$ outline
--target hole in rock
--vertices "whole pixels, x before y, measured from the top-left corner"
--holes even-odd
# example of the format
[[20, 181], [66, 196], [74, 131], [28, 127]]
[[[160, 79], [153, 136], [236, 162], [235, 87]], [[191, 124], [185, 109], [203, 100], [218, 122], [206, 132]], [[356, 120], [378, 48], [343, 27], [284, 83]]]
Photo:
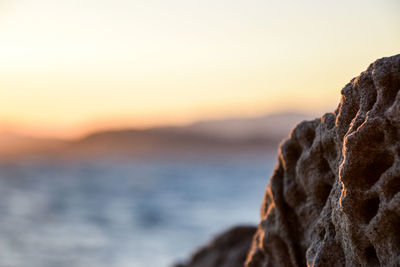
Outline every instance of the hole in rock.
[[326, 232], [326, 231], [323, 227], [322, 229], [319, 233], [319, 236], [320, 240], [323, 240], [325, 236]]
[[397, 216], [394, 216], [393, 224], [392, 229], [393, 227], [393, 242], [394, 246], [392, 247], [396, 247], [398, 252], [400, 251], [400, 217], [396, 215]]
[[336, 146], [333, 140], [329, 140], [326, 144], [325, 150], [324, 151], [327, 155], [329, 160], [334, 160], [338, 157], [337, 156]]
[[377, 155], [376, 155], [373, 161], [365, 167], [363, 174], [364, 178], [365, 187], [371, 187], [378, 181], [380, 177], [386, 170], [392, 166], [394, 160], [392, 155], [388, 153], [381, 153]]
[[298, 144], [292, 143], [288, 148], [286, 152], [287, 161], [290, 162], [297, 162], [297, 161], [301, 155], [302, 151], [301, 147]]
[[368, 97], [367, 102], [366, 111], [368, 111], [372, 109], [377, 100], [377, 91], [374, 89]]
[[377, 197], [366, 200], [362, 205], [361, 208], [361, 215], [364, 222], [367, 223], [371, 221], [373, 217], [377, 214], [379, 207], [380, 199]]
[[400, 177], [395, 177], [387, 184], [386, 189], [386, 196], [390, 199], [394, 197], [400, 190]]
[[305, 137], [307, 144], [307, 145], [309, 148], [312, 144], [315, 138], [315, 133], [314, 129], [308, 129], [306, 133], [305, 132]]
[[365, 254], [368, 265], [369, 266], [378, 266], [380, 265], [379, 260], [377, 256], [375, 248], [371, 245], [365, 249]]
[[[342, 111], [340, 115], [343, 116], [344, 121], [347, 129], [350, 125], [353, 120], [356, 116], [359, 110], [358, 105], [359, 107], [359, 103], [354, 101], [348, 101], [346, 106], [343, 105], [342, 107]], [[350, 100], [349, 98], [348, 100]]]
[[320, 164], [319, 168], [322, 173], [326, 173], [331, 172], [331, 170], [329, 164], [325, 158], [322, 158]]
[[393, 104], [396, 98], [397, 93], [400, 87], [400, 79], [398, 74], [392, 74], [390, 77], [390, 82], [387, 86], [386, 90], [384, 90], [384, 96], [386, 104], [387, 105], [389, 106]]
[[368, 138], [367, 141], [368, 142], [370, 142], [372, 144], [381, 145], [384, 141], [385, 136], [383, 132], [378, 130], [375, 130], [370, 133]]
[[326, 202], [332, 189], [332, 186], [329, 184], [325, 183], [321, 183], [317, 185], [315, 193], [316, 200], [322, 205], [325, 205]]
[[388, 242], [391, 243], [391, 247], [395, 248], [397, 253], [400, 253], [400, 216], [395, 213], [390, 211], [386, 215], [385, 213], [386, 217], [384, 220], [385, 226], [384, 230], [391, 234], [388, 237]]

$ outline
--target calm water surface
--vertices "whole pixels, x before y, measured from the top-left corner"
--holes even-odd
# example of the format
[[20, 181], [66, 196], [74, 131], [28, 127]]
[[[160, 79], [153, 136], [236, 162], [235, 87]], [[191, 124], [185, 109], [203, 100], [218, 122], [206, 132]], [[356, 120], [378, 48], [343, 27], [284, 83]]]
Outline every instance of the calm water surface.
[[14, 164], [0, 164], [0, 267], [64, 267], [101, 267], [105, 266], [128, 267], [169, 266], [174, 262], [186, 258], [191, 252], [225, 228], [237, 224], [256, 224], [259, 216], [259, 209], [264, 191], [273, 167], [274, 158], [270, 156], [262, 160], [197, 160], [188, 162], [168, 161], [155, 161], [112, 162], [101, 161], [84, 163], [30, 162]]

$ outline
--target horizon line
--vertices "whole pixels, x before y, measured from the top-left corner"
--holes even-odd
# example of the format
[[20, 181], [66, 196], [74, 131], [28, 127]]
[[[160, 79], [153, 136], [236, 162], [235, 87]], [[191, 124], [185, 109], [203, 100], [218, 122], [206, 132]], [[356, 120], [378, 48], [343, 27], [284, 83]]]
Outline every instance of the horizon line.
[[[108, 125], [89, 127], [86, 129], [81, 129], [88, 125], [93, 125], [92, 121], [79, 126], [71, 126], [63, 129], [65, 130], [69, 127], [70, 131], [69, 134], [44, 133], [40, 133], [36, 130], [27, 130], [28, 126], [21, 124], [12, 123], [12, 126], [1, 127], [0, 132], [0, 136], [10, 136], [27, 138], [42, 139], [44, 140], [49, 139], [64, 141], [72, 141], [81, 139], [96, 133], [105, 132], [110, 132], [128, 130], [145, 130], [163, 128], [183, 128], [198, 123], [213, 121], [218, 121], [242, 119], [249, 119], [267, 117], [277, 115], [293, 114], [319, 117], [317, 110], [312, 112], [299, 109], [285, 109], [276, 111], [259, 113], [252, 115], [244, 115], [216, 116], [194, 119], [181, 122], [169, 123], [153, 123], [141, 126], [139, 125], [134, 125], [125, 120], [125, 123], [118, 123], [114, 125]], [[62, 128], [57, 131], [62, 131]]]

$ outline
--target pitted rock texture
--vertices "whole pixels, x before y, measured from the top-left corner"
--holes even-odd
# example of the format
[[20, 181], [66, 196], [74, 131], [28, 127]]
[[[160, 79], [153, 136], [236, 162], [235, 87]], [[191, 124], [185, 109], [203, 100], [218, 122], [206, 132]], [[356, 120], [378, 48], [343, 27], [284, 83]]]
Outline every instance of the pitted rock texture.
[[379, 59], [364, 72], [347, 84], [342, 91], [341, 101], [335, 112], [326, 114], [318, 119], [300, 123], [292, 132], [289, 138], [281, 145], [278, 163], [265, 194], [261, 212], [261, 220], [246, 261], [247, 266], [400, 266], [400, 71], [400, 55]]
[[250, 226], [237, 226], [225, 232], [218, 236], [209, 244], [195, 253], [187, 264], [181, 264], [174, 266], [177, 267], [242, 267], [246, 259], [246, 256], [249, 250], [253, 236], [256, 231], [256, 227]]

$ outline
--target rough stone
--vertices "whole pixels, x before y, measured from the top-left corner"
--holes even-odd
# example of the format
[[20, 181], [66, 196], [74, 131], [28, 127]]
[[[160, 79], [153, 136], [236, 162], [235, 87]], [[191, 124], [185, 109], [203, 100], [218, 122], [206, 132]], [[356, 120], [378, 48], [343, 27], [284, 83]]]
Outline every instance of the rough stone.
[[212, 242], [195, 253], [187, 264], [180, 264], [174, 267], [241, 267], [245, 264], [244, 263], [251, 244], [252, 238], [256, 230], [256, 227], [250, 226], [237, 226], [223, 233], [215, 238]]
[[367, 69], [343, 88], [340, 104], [333, 113], [328, 113], [317, 119], [300, 123], [292, 132], [290, 136], [280, 147], [278, 163], [270, 180], [262, 205], [261, 220], [246, 261], [246, 267], [266, 266], [400, 266], [400, 92], [400, 55], [379, 59]]
[[[253, 237], [252, 244], [245, 263], [245, 267], [306, 266], [400, 266], [400, 92], [400, 55], [376, 60], [367, 70], [352, 80], [341, 91], [341, 100], [336, 110], [312, 121], [305, 121], [296, 126], [288, 139], [281, 144], [277, 164], [266, 191], [261, 209], [261, 221]], [[242, 256], [248, 244], [248, 234], [241, 240], [238, 234], [228, 232], [222, 235], [222, 240], [232, 235], [236, 240], [220, 247], [216, 241], [196, 254], [188, 266], [242, 266]]]

